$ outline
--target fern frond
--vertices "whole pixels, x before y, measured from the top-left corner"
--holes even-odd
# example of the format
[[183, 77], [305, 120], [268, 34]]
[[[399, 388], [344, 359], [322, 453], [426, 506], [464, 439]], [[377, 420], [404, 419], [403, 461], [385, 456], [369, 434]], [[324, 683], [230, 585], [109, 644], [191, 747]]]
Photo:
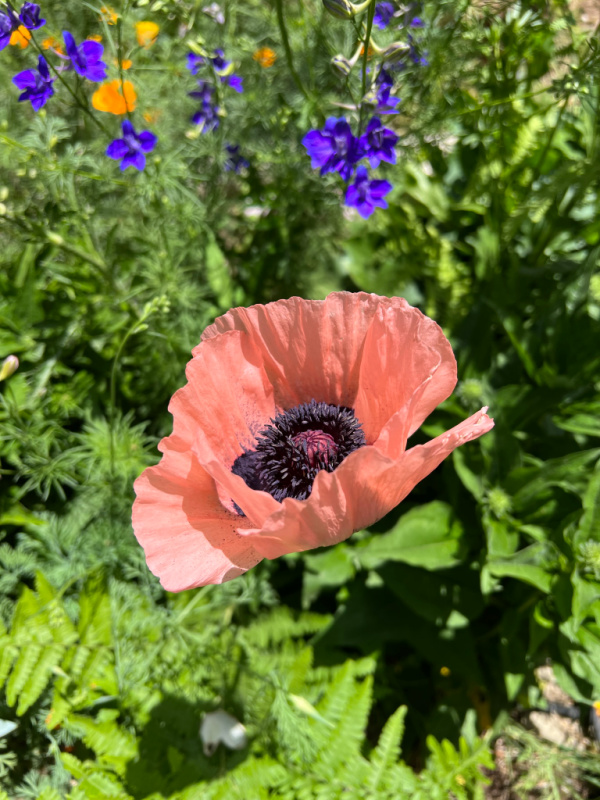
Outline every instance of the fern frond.
[[387, 721], [379, 738], [377, 745], [373, 750], [370, 757], [372, 768], [367, 785], [371, 791], [377, 791], [383, 783], [383, 778], [398, 761], [401, 750], [401, 742], [404, 731], [404, 721], [407, 710], [407, 706], [401, 706]]

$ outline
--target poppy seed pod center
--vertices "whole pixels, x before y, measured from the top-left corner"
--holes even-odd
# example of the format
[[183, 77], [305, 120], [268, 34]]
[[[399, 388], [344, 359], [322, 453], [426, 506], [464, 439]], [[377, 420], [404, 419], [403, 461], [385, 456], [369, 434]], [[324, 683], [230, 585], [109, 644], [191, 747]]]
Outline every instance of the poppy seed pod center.
[[304, 431], [292, 437], [293, 443], [305, 453], [311, 467], [315, 466], [319, 459], [323, 460], [326, 464], [336, 456], [338, 449], [335, 439], [330, 434], [320, 430]]
[[320, 470], [331, 472], [352, 452], [365, 444], [365, 437], [360, 423], [351, 408], [313, 401], [279, 413], [257, 436], [256, 448], [239, 456], [232, 465], [232, 472], [242, 477], [250, 488], [266, 491], [279, 501], [289, 497], [304, 500], [310, 495], [315, 477]]

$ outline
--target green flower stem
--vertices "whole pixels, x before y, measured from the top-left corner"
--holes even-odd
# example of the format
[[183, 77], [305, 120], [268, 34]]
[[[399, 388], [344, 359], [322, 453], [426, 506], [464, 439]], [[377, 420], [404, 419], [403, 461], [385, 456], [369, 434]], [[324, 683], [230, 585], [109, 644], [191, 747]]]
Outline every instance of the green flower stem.
[[311, 99], [302, 82], [301, 78], [297, 72], [293, 63], [293, 58], [283, 12], [283, 0], [276, 0], [276, 6], [277, 18], [282, 41], [284, 47], [288, 68], [293, 79], [300, 91], [306, 99]]
[[[362, 65], [362, 78], [361, 97], [364, 101], [367, 89], [367, 65], [369, 53], [369, 48], [375, 10], [375, 2], [372, 2], [367, 11], [366, 34], [363, 42], [364, 50]], [[361, 99], [358, 136], [362, 135], [364, 120], [364, 107]]]

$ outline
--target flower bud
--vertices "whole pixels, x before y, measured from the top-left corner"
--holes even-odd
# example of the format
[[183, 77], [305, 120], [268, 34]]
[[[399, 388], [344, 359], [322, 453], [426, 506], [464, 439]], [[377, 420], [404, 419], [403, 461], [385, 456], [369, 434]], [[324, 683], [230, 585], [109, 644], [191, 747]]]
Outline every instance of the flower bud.
[[389, 63], [397, 62], [405, 57], [410, 52], [410, 47], [402, 42], [395, 41], [382, 50], [380, 55], [383, 61]]
[[0, 381], [3, 381], [15, 373], [19, 366], [19, 361], [17, 357], [13, 355], [9, 355], [2, 363], [0, 366]]
[[46, 238], [53, 244], [59, 247], [64, 246], [65, 242], [62, 236], [51, 231], [46, 231]]
[[349, 0], [323, 0], [323, 4], [326, 10], [333, 16], [339, 19], [348, 20], [353, 18], [356, 13], [352, 4]]
[[342, 75], [347, 76], [349, 75], [352, 69], [353, 65], [344, 55], [338, 54], [331, 59], [331, 64], [335, 70], [341, 73]]

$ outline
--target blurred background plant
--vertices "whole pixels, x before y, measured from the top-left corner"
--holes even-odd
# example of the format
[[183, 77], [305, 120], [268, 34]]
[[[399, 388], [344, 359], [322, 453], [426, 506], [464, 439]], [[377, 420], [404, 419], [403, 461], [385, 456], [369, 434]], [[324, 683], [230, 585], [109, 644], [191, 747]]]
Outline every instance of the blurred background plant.
[[[506, 713], [548, 706], [534, 670], [550, 661], [559, 685], [580, 709], [583, 733], [600, 705], [600, 379], [599, 50], [597, 32], [581, 24], [579, 7], [560, 0], [482, 3], [469, 0], [366, 4], [356, 15], [344, 0], [115, 2], [111, 7], [44, 2], [45, 27], [12, 31], [0, 58], [5, 100], [0, 111], [0, 556], [0, 682], [0, 782], [9, 797], [260, 798], [332, 797], [497, 798], [483, 773], [493, 769], [491, 740], [501, 732], [521, 760], [542, 766], [514, 790], [550, 798], [576, 775], [570, 790], [593, 798], [597, 775], [583, 756], [565, 748], [557, 757], [506, 725]], [[230, 584], [167, 596], [147, 569], [129, 524], [133, 478], [157, 459], [156, 442], [170, 431], [169, 397], [184, 381], [184, 366], [204, 327], [230, 307], [298, 295], [320, 299], [336, 288], [403, 296], [441, 323], [457, 354], [460, 381], [454, 396], [429, 418], [414, 442], [436, 435], [486, 403], [497, 422], [493, 433], [457, 452], [384, 521], [335, 548], [267, 562]], [[350, 202], [338, 168], [320, 175], [302, 142], [311, 131], [324, 133], [328, 117], [344, 118], [359, 141], [376, 113], [394, 138], [394, 160], [380, 159], [375, 178], [391, 185], [384, 203], [363, 219]], [[11, 78], [38, 65], [37, 43], [54, 67], [67, 66], [63, 31], [72, 31], [76, 44], [100, 36], [107, 79], [93, 82], [73, 71], [59, 71], [51, 95], [36, 113]], [[248, 746], [205, 756], [198, 732], [203, 712], [223, 709], [245, 724]], [[120, 168], [105, 152], [112, 141], [124, 137], [123, 120], [158, 137], [141, 168]]]

